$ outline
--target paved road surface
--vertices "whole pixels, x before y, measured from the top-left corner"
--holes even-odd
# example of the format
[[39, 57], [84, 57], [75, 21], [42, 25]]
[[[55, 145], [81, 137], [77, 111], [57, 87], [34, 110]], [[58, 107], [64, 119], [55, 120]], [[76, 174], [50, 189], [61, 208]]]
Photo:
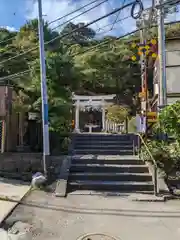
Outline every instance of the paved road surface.
[[[30, 186], [21, 182], [13, 180], [3, 179], [5, 178], [0, 178], [0, 223], [1, 223], [18, 203], [30, 189]], [[4, 199], [9, 199], [17, 201], [18, 202], [13, 202], [1, 200]]]
[[13, 213], [7, 220], [7, 224], [10, 224], [14, 221], [20, 220], [21, 221], [27, 222], [33, 225], [33, 240], [76, 240], [81, 235], [92, 232], [107, 233], [117, 237], [121, 240], [167, 240], [171, 239], [176, 240], [180, 240], [180, 201], [170, 201], [165, 203], [155, 202], [157, 203], [131, 202], [127, 197], [87, 195], [70, 195], [66, 198], [57, 198], [52, 195], [52, 193], [45, 193], [41, 191], [34, 191], [25, 201], [25, 205], [19, 205]]

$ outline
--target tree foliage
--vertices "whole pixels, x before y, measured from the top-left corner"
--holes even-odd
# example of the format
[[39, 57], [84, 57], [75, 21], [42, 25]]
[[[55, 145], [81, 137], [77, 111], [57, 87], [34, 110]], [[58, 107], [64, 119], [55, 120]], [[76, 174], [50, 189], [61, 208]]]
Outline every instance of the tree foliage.
[[159, 126], [163, 132], [167, 133], [170, 136], [172, 136], [176, 138], [179, 142], [180, 144], [180, 103], [178, 100], [176, 103], [168, 106], [163, 109], [160, 114], [159, 119]]
[[126, 119], [128, 115], [128, 109], [125, 107], [117, 105], [111, 105], [113, 106], [109, 106], [107, 109], [107, 119], [118, 124], [123, 123]]
[[[46, 42], [55, 38], [51, 43], [45, 44], [46, 56], [46, 67], [48, 91], [49, 110], [50, 120], [50, 127], [52, 131], [60, 132], [69, 130], [72, 114], [71, 112], [72, 108], [71, 96], [73, 91], [79, 94], [116, 94], [116, 105], [127, 105], [132, 112], [138, 107], [137, 95], [140, 90], [140, 68], [138, 62], [132, 62], [130, 59], [133, 53], [128, 43], [134, 39], [138, 39], [137, 35], [122, 39], [118, 39], [112, 36], [105, 36], [101, 39], [96, 39], [96, 32], [90, 28], [83, 27], [83, 23], [78, 24], [70, 23], [65, 26], [60, 33], [56, 32], [49, 28], [47, 23], [44, 23], [44, 37]], [[38, 42], [38, 21], [35, 19], [28, 22], [17, 32], [10, 32], [5, 29], [0, 29], [0, 57], [3, 64], [0, 65], [0, 77], [6, 77], [2, 81], [13, 85], [17, 98], [14, 103], [16, 111], [22, 110], [35, 111], [41, 114], [41, 97], [40, 74], [40, 68]], [[25, 69], [30, 71], [16, 77], [8, 77], [8, 75], [24, 71]], [[179, 25], [174, 25], [173, 30], [169, 28], [167, 32], [179, 33]], [[23, 52], [32, 48], [33, 50], [26, 53]], [[13, 57], [18, 54], [21, 54], [16, 58]], [[12, 58], [9, 62], [5, 60]]]

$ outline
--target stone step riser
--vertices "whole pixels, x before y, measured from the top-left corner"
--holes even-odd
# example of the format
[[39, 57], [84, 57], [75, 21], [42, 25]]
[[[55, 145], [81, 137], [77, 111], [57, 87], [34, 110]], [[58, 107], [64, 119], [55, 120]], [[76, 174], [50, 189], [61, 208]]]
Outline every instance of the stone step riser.
[[72, 164], [100, 164], [105, 165], [103, 164], [120, 165], [139, 165], [144, 164], [142, 160], [129, 159], [115, 160], [111, 159], [107, 160], [89, 159], [72, 159]]
[[112, 145], [112, 144], [125, 145], [133, 145], [133, 141], [123, 141], [115, 139], [116, 140], [109, 139], [111, 140], [106, 139], [108, 140], [98, 140], [94, 139], [90, 140], [86, 139], [80, 139], [78, 140], [77, 139], [73, 140], [73, 143], [76, 144], [95, 144], [93, 145], [99, 144], [103, 144], [101, 145], [105, 144]]
[[74, 139], [106, 139], [104, 140], [109, 139], [117, 139], [124, 140], [124, 139], [128, 140], [132, 140], [136, 138], [135, 136], [123, 134], [77, 134], [71, 137]]
[[79, 154], [89, 154], [104, 155], [131, 155], [135, 154], [133, 152], [133, 150], [129, 150], [123, 149], [125, 150], [118, 150], [120, 149], [116, 150], [117, 149], [113, 150], [110, 149], [110, 151], [107, 146], [107, 149], [87, 149], [89, 150], [83, 149], [80, 150], [76, 149], [72, 150], [72, 154], [78, 155]]
[[127, 146], [129, 145], [122, 146], [124, 145], [107, 145], [109, 146], [105, 145], [94, 145], [88, 144], [90, 145], [77, 145], [73, 147], [77, 150], [100, 150], [107, 149], [108, 146], [108, 149], [115, 150], [133, 150], [133, 146], [131, 145]]
[[129, 166], [125, 167], [125, 166], [114, 167], [114, 166], [109, 167], [105, 166], [91, 166], [79, 166], [75, 164], [76, 165], [71, 166], [70, 171], [73, 172], [81, 172], [86, 173], [84, 172], [93, 173], [117, 173], [149, 173], [149, 171], [147, 167], [145, 166], [140, 167], [138, 166], [133, 166], [135, 167]]
[[86, 184], [78, 184], [74, 185], [73, 183], [70, 183], [69, 187], [71, 191], [80, 190], [84, 190], [101, 191], [114, 191], [135, 192], [152, 191], [153, 191], [154, 188], [153, 185], [140, 185], [136, 186], [132, 185], [102, 185], [104, 184], [95, 185], [87, 182]]
[[119, 143], [127, 145], [125, 144], [133, 144], [133, 141], [131, 140], [127, 140], [111, 139], [82, 139], [78, 138], [80, 139], [74, 139], [73, 142], [78, 144], [81, 143], [100, 143], [104, 144], [104, 143], [108, 144], [112, 144], [116, 143], [120, 144]]
[[75, 181], [79, 180], [84, 181], [88, 180], [95, 181], [112, 181], [110, 182], [117, 181], [126, 181], [143, 182], [148, 182], [152, 181], [152, 177], [149, 175], [127, 175], [114, 175], [116, 174], [108, 175], [96, 175], [90, 174], [87, 175], [86, 173], [83, 175], [74, 174], [70, 173], [69, 177], [69, 181]]

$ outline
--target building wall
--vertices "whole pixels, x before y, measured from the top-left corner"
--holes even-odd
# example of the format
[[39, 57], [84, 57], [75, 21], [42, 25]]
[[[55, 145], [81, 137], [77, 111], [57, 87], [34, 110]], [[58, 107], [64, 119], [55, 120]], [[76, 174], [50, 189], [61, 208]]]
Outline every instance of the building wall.
[[167, 87], [167, 94], [175, 93], [179, 93], [180, 95], [180, 39], [174, 39], [176, 40], [171, 40], [167, 41], [166, 46], [166, 69]]
[[175, 103], [176, 101], [180, 101], [180, 97], [167, 97], [167, 104], [169, 105]]
[[[168, 104], [170, 104], [174, 103], [178, 100], [180, 99], [180, 39], [170, 39], [166, 41], [166, 72], [167, 92], [167, 100]], [[158, 59], [157, 59], [154, 65], [154, 77], [153, 81], [154, 87], [154, 95], [157, 94], [158, 94], [158, 88], [156, 84], [159, 82], [159, 63]], [[173, 95], [175, 94], [176, 96]]]

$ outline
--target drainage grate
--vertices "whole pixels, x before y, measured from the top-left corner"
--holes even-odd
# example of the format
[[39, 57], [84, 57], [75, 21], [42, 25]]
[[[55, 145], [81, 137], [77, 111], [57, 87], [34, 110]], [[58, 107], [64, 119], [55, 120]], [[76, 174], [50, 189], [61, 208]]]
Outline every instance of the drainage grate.
[[116, 238], [105, 234], [97, 233], [95, 234], [89, 234], [82, 236], [76, 240], [119, 240]]

